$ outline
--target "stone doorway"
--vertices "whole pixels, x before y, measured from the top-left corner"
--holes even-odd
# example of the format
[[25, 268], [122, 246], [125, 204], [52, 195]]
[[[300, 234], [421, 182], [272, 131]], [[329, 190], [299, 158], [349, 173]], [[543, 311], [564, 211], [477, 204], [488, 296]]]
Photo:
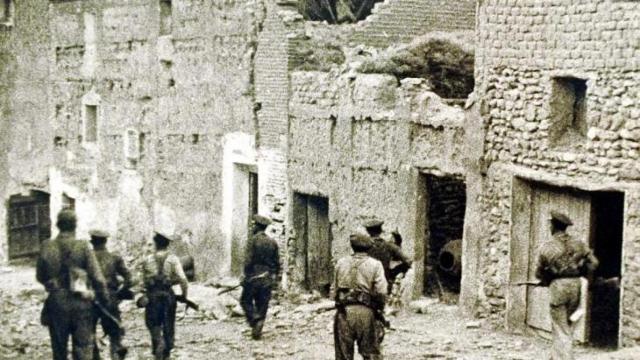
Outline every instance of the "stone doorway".
[[332, 254], [332, 242], [331, 225], [329, 221], [329, 199], [325, 197], [294, 193], [293, 213], [294, 219], [294, 227], [297, 235], [296, 242], [295, 264], [298, 276], [295, 280], [308, 290], [320, 292], [324, 296], [328, 296], [333, 275]]
[[[567, 230], [574, 238], [587, 243], [602, 261], [595, 276], [608, 277], [619, 277], [621, 273], [621, 265], [624, 194], [619, 192], [589, 192], [573, 188], [561, 187], [515, 179], [513, 185], [510, 290], [507, 308], [507, 322], [510, 327], [532, 332], [546, 338], [551, 338], [551, 321], [549, 313], [549, 297], [548, 288], [544, 287], [518, 285], [518, 283], [537, 281], [535, 272], [540, 246], [551, 239], [549, 224], [550, 212], [553, 210], [562, 212], [571, 218], [574, 224]], [[617, 346], [619, 336], [620, 298], [619, 289], [605, 285], [591, 286], [583, 279], [581, 306], [586, 313], [575, 325], [574, 339], [582, 343], [590, 343], [597, 346]]]
[[38, 191], [32, 191], [27, 196], [18, 194], [10, 196], [8, 207], [8, 229], [9, 259], [11, 260], [23, 257], [28, 257], [38, 254], [41, 242], [51, 237], [50, 199], [50, 195], [44, 192]]

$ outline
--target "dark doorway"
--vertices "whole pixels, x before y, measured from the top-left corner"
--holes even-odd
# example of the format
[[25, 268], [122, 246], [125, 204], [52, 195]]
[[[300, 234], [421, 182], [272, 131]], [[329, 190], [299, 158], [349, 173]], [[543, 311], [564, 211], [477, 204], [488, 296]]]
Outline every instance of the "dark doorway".
[[425, 258], [424, 291], [425, 295], [432, 296], [436, 295], [446, 302], [456, 302], [460, 291], [461, 269], [461, 251], [466, 201], [466, 185], [462, 179], [451, 176], [443, 176], [425, 175], [426, 197], [426, 225]]
[[[593, 199], [594, 219], [593, 223], [594, 229], [594, 253], [601, 263], [595, 273], [595, 278], [607, 279], [621, 276], [624, 206], [624, 194], [619, 192], [599, 192], [594, 194]], [[620, 316], [620, 288], [597, 280], [591, 291], [591, 313], [589, 339], [592, 344], [599, 347], [618, 347], [618, 340]]]
[[41, 242], [51, 237], [51, 224], [49, 208], [50, 196], [46, 193], [38, 191], [32, 191], [28, 196], [20, 195], [12, 195], [9, 200], [8, 215], [9, 260], [13, 259], [35, 255], [39, 252]]
[[329, 217], [329, 198], [295, 193], [294, 198], [294, 224], [297, 236], [296, 253], [296, 264], [298, 275], [297, 281], [303, 285], [306, 289], [319, 291], [324, 296], [328, 296], [333, 274], [333, 268], [331, 260], [332, 238]]

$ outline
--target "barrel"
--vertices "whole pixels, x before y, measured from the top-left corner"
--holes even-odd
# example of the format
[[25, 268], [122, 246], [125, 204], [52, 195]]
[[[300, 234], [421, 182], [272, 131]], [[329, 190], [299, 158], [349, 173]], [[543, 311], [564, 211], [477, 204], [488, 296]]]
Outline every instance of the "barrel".
[[461, 262], [462, 240], [460, 239], [450, 241], [444, 245], [441, 249], [439, 253], [438, 260], [439, 267], [445, 272], [456, 276], [460, 276], [461, 272]]

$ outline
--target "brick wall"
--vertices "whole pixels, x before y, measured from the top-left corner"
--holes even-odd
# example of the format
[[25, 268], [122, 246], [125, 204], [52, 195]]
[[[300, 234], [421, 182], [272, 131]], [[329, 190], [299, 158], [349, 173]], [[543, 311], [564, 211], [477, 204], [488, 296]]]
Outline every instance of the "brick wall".
[[[509, 253], [511, 205], [510, 180], [516, 174], [532, 180], [541, 180], [562, 186], [570, 186], [585, 189], [606, 189], [626, 192], [627, 209], [637, 207], [635, 195], [640, 177], [638, 166], [640, 143], [640, 105], [637, 94], [637, 85], [640, 79], [640, 52], [637, 41], [640, 35], [640, 3], [632, 1], [514, 1], [486, 0], [479, 9], [479, 25], [476, 55], [476, 84], [477, 105], [486, 128], [483, 160], [478, 162], [486, 172], [481, 191], [469, 195], [480, 198], [477, 216], [482, 218], [481, 232], [466, 237], [465, 241], [478, 242], [481, 269], [478, 297], [484, 314], [489, 314], [497, 321], [501, 321], [507, 302], [509, 265], [505, 255]], [[567, 77], [586, 80], [586, 133], [568, 138], [560, 145], [554, 143], [551, 133], [558, 122], [553, 100], [554, 78]], [[636, 254], [637, 226], [634, 215], [628, 210], [625, 214], [625, 257], [623, 281], [623, 341], [627, 344], [639, 341], [639, 330], [636, 297], [640, 275], [629, 256]]]
[[475, 24], [476, 1], [468, 0], [455, 1], [441, 0], [387, 0], [376, 5], [372, 14], [366, 19], [355, 26], [351, 41], [378, 47], [386, 47], [397, 42], [408, 42], [417, 36], [434, 31], [474, 31]]

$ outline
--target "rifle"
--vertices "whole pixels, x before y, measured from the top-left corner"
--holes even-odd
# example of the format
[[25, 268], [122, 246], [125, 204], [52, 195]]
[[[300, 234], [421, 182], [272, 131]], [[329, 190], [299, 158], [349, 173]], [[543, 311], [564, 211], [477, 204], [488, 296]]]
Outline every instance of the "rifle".
[[267, 277], [269, 274], [268, 272], [264, 272], [249, 278], [241, 280], [239, 284], [234, 286], [228, 287], [224, 289], [217, 294], [218, 296], [235, 290], [243, 286], [247, 283], [258, 279]]
[[124, 328], [119, 320], [97, 300], [94, 300], [93, 303], [103, 315], [107, 318], [114, 324], [118, 327], [119, 331], [124, 334]]
[[[385, 316], [383, 311], [381, 310], [374, 309], [374, 315], [375, 319], [379, 321], [383, 324], [385, 328], [391, 331], [393, 331], [396, 329], [391, 327], [391, 324], [389, 320], [387, 320]], [[316, 313], [322, 313], [335, 310], [340, 311], [341, 306], [332, 306], [330, 307], [320, 308], [316, 310]]]
[[177, 295], [176, 297], [176, 301], [179, 302], [186, 304], [185, 305], [185, 311], [189, 308], [196, 310], [194, 311], [199, 311], [199, 305], [196, 303], [188, 299], [183, 295]]

